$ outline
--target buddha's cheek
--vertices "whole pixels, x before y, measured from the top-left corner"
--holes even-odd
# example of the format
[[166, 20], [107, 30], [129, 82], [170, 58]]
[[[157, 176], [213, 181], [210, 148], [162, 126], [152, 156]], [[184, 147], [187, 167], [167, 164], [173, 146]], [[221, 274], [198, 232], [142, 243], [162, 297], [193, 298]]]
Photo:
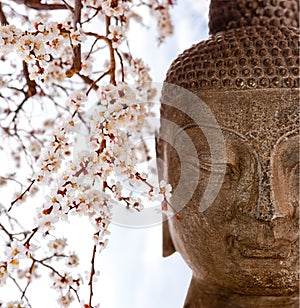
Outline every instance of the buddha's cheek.
[[228, 238], [236, 229], [234, 216], [232, 210], [236, 196], [234, 193], [228, 194], [228, 190], [220, 190], [211, 206], [203, 213], [200, 210], [200, 204], [205, 186], [198, 189], [189, 203], [179, 212], [179, 221], [173, 218], [169, 223], [171, 232], [177, 251], [179, 251], [187, 263], [196, 274], [208, 278], [211, 276], [220, 275], [221, 271], [229, 272], [233, 269], [235, 265], [229, 253]]
[[[221, 282], [230, 286], [233, 282], [228, 283], [234, 273], [242, 260], [240, 254], [232, 255], [231, 248], [230, 238], [238, 236], [240, 228], [239, 210], [237, 212], [237, 206], [240, 202], [240, 197], [238, 191], [236, 182], [225, 181], [217, 193], [211, 205], [202, 213], [200, 205], [207, 185], [207, 178], [202, 178], [198, 187], [191, 200], [179, 213], [179, 221], [174, 218], [169, 221], [170, 229], [176, 249], [182, 256], [193, 271], [195, 275], [200, 277], [205, 280], [215, 283]], [[251, 230], [251, 224], [246, 222], [245, 229]]]

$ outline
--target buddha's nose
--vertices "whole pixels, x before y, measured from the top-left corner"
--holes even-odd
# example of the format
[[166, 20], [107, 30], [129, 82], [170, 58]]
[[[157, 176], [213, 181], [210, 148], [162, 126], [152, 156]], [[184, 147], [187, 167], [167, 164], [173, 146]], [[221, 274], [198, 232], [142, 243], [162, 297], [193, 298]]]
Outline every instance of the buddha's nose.
[[283, 183], [284, 179], [280, 177], [280, 173], [276, 172], [273, 166], [270, 166], [270, 162], [269, 160], [264, 164], [260, 164], [258, 172], [259, 177], [258, 182], [258, 193], [257, 204], [254, 213], [255, 218], [260, 221], [268, 222], [279, 218], [283, 218], [286, 216], [292, 215], [292, 207], [289, 203], [288, 196], [284, 190], [286, 185], [287, 184]]
[[272, 197], [273, 197], [273, 193], [271, 184], [271, 177], [269, 168], [260, 168], [259, 172], [258, 195], [257, 204], [256, 209], [254, 214], [256, 219], [262, 221], [270, 221], [275, 218], [274, 217], [276, 212], [276, 208], [275, 203]]

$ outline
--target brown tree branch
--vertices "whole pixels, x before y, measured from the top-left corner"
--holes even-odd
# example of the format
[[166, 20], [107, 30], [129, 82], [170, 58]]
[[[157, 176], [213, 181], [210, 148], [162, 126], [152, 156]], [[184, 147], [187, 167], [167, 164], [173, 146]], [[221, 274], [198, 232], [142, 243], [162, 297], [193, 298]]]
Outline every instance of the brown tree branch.
[[2, 25], [7, 25], [8, 23], [8, 22], [2, 8], [2, 4], [0, 1], [0, 21]]
[[24, 192], [13, 201], [12, 201], [10, 206], [8, 210], [8, 212], [11, 211], [12, 208], [17, 201], [21, 200], [26, 193], [30, 191], [31, 188], [35, 182], [35, 178], [34, 180], [32, 180], [30, 184]]
[[23, 70], [26, 81], [28, 88], [25, 95], [26, 97], [27, 98], [28, 98], [36, 94], [36, 87], [37, 85], [35, 81], [30, 79], [29, 77], [29, 73], [27, 64], [24, 60], [23, 63]]
[[[42, 260], [39, 260], [31, 256], [32, 261], [39, 264], [50, 270], [59, 277], [64, 280], [65, 279], [65, 275], [62, 274], [52, 266], [44, 262], [46, 261]], [[78, 292], [73, 286], [69, 285], [69, 290], [72, 290], [75, 294], [78, 301], [79, 303], [80, 301], [80, 300]], [[54, 258], [57, 255], [53, 255]], [[73, 281], [74, 283], [74, 280]]]
[[[28, 98], [35, 95], [36, 93], [36, 87], [37, 85], [35, 81], [30, 79], [29, 77], [29, 73], [27, 64], [24, 60], [22, 63], [23, 64], [23, 68], [24, 76], [26, 80], [26, 83], [28, 87], [27, 91], [25, 93], [25, 97], [21, 104], [19, 105], [15, 111], [15, 114], [13, 119], [12, 122], [14, 122], [15, 118], [16, 118], [18, 113], [22, 108], [22, 107]], [[9, 24], [4, 13], [2, 9], [2, 4], [0, 1], [0, 18], [1, 24], [6, 25], [8, 25]]]
[[94, 244], [93, 249], [91, 263], [91, 268], [89, 282], [88, 284], [90, 288], [89, 301], [89, 307], [92, 307], [93, 288], [93, 278], [95, 274], [95, 259], [97, 246], [95, 245]]
[[0, 227], [6, 234], [9, 238], [12, 243], [13, 239], [13, 236], [0, 222]]
[[[115, 52], [115, 51], [112, 45], [112, 40], [109, 40], [108, 46], [109, 44], [110, 60], [110, 76], [111, 76], [110, 80], [111, 84], [116, 85], [116, 77], [115, 73], [116, 69]], [[106, 16], [106, 35], [108, 36], [110, 32], [109, 33], [109, 29], [111, 18], [107, 16]]]
[[[77, 44], [79, 45], [73, 46], [73, 62], [72, 66], [70, 70], [67, 70], [66, 75], [68, 77], [72, 77], [75, 73], [79, 73], [81, 69], [81, 44]], [[78, 25], [81, 21], [81, 13], [82, 5], [81, 0], [75, 0], [75, 5], [73, 23], [74, 29], [76, 30]]]
[[97, 83], [98, 82], [104, 77], [109, 74], [110, 74], [110, 70], [109, 70], [105, 72], [99, 77], [94, 81], [93, 82], [90, 87], [86, 93], [87, 97], [88, 95], [91, 90], [91, 89], [95, 87]]
[[94, 90], [98, 90], [99, 88], [92, 79], [87, 76], [83, 75], [79, 73], [76, 74], [87, 84], [92, 86], [90, 87], [94, 89]]
[[[10, 275], [9, 277], [14, 283], [20, 292], [23, 294], [23, 291], [21, 287], [18, 283], [16, 279]], [[26, 296], [25, 294], [21, 297], [25, 299], [29, 308], [33, 308], [32, 307], [30, 303], [29, 300]]]
[[126, 81], [125, 80], [125, 78], [124, 65], [122, 57], [118, 50], [116, 50], [116, 54], [118, 55], [121, 67], [121, 70], [122, 82]]
[[23, 4], [29, 8], [31, 8], [37, 10], [54, 10], [69, 9], [69, 7], [67, 5], [63, 4], [45, 4], [40, 2], [42, 1], [38, 0], [15, 0], [15, 2], [19, 4]]

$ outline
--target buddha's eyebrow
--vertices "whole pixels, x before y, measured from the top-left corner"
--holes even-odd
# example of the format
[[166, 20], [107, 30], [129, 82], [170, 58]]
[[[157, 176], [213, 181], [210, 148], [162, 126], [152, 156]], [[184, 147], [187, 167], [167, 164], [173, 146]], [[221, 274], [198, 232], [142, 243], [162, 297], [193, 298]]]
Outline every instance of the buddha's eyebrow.
[[[224, 132], [236, 137], [241, 141], [247, 145], [251, 150], [251, 151], [256, 152], [256, 151], [251, 143], [247, 138], [247, 137], [240, 133], [236, 132], [236, 131], [226, 127], [221, 126], [217, 127], [215, 126], [203, 125], [194, 123], [190, 123], [183, 126], [174, 134], [174, 138], [182, 132], [187, 130], [188, 129], [193, 128], [197, 128], [201, 130], [203, 128], [219, 130], [222, 132], [223, 135]], [[203, 131], [204, 136], [205, 136], [205, 132]]]
[[220, 130], [221, 128], [221, 132], [223, 130], [222, 127], [214, 126], [203, 125], [199, 124], [201, 125], [194, 123], [190, 123], [188, 124], [187, 124], [179, 128], [177, 132], [175, 133], [174, 138], [180, 133], [183, 131], [187, 131], [185, 130], [192, 128], [197, 128], [201, 130], [201, 128], [206, 128]]
[[[213, 129], [217, 131], [219, 130], [222, 132], [226, 132], [231, 134], [237, 137], [249, 145], [251, 145], [250, 141], [247, 138], [247, 137], [240, 133], [236, 132], [236, 131], [226, 127], [222, 126], [205, 125], [197, 124], [194, 121], [193, 123], [189, 123], [180, 127], [174, 135], [175, 138], [180, 132], [181, 132], [191, 128], [197, 128], [201, 130], [205, 128], [214, 130]], [[203, 131], [204, 135], [206, 134]]]

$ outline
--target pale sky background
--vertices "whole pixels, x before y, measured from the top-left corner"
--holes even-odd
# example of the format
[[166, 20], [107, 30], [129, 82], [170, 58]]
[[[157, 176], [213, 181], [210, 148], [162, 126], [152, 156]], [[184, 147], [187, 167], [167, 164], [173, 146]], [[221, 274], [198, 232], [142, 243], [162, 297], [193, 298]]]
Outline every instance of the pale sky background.
[[[162, 248], [161, 226], [133, 229], [112, 224], [110, 228], [111, 233], [108, 247], [97, 256], [97, 268], [100, 272], [99, 283], [95, 290], [94, 303], [100, 302], [100, 308], [182, 308], [191, 277], [191, 272], [178, 253], [166, 258], [162, 258]], [[131, 28], [131, 50], [134, 57], [143, 59], [151, 68], [151, 73], [154, 82], [163, 82], [166, 73], [172, 61], [181, 53], [192, 45], [208, 37], [208, 29], [207, 29], [209, 0], [178, 0], [178, 3], [171, 11], [175, 27], [175, 32], [173, 37], [168, 38], [164, 44], [158, 47], [157, 42], [153, 35], [156, 29], [155, 25], [149, 30]], [[32, 308], [53, 308], [58, 307], [56, 302], [57, 294], [42, 281], [39, 281], [35, 288], [29, 288], [28, 295], [33, 296]], [[71, 236], [70, 246], [81, 247], [82, 264], [87, 265], [88, 270], [91, 254], [91, 250], [86, 241], [85, 232], [78, 221], [76, 233], [67, 226], [59, 228], [63, 235], [67, 233]], [[0, 299], [18, 299], [19, 295], [14, 288], [9, 286], [10, 292], [5, 291], [0, 289]], [[79, 308], [78, 301], [70, 307]], [[146, 22], [148, 17], [144, 16]]]

